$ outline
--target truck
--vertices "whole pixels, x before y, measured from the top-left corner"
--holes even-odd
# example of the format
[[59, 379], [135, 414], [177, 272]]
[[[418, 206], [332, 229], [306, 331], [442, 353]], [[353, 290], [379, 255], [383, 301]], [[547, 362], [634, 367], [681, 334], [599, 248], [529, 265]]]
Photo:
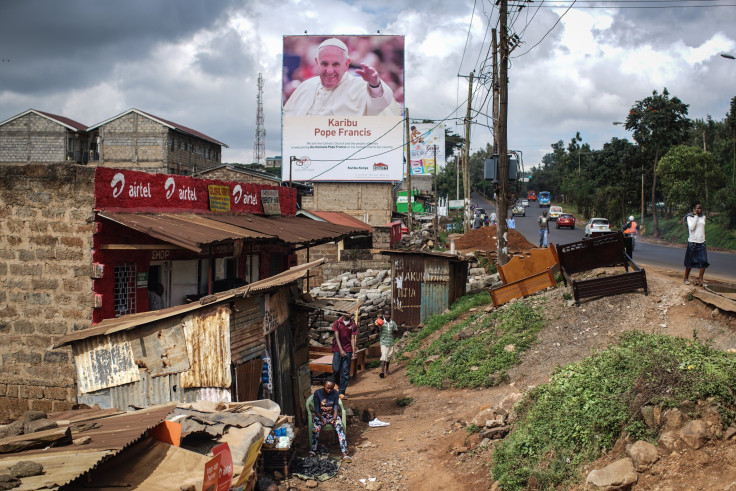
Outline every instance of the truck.
[[537, 200], [537, 196], [535, 191], [528, 191], [527, 198], [530, 201], [535, 201]]
[[539, 207], [549, 207], [551, 203], [551, 197], [550, 192], [546, 191], [541, 191], [539, 194]]

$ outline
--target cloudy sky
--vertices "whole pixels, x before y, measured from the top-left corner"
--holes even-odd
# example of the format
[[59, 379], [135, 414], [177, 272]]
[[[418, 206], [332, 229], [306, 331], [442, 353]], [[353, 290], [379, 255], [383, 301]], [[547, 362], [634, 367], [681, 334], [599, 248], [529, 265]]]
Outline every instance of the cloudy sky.
[[[468, 81], [457, 74], [482, 73], [489, 46], [488, 26], [497, 27], [499, 13], [493, 1], [399, 0], [125, 0], [2, 0], [0, 8], [0, 121], [31, 108], [63, 115], [90, 126], [133, 107], [198, 130], [230, 145], [223, 152], [224, 162], [252, 162], [256, 114], [257, 76], [263, 73], [267, 157], [281, 154], [281, 61], [283, 36], [304, 34], [396, 34], [406, 36], [406, 104], [415, 119], [463, 118]], [[509, 148], [522, 150], [526, 167], [537, 164], [554, 141], [568, 141], [578, 131], [595, 150], [614, 137], [627, 138], [630, 133], [610, 123], [623, 120], [634, 102], [664, 88], [690, 105], [690, 117], [724, 119], [731, 97], [736, 96], [736, 61], [718, 56], [722, 52], [736, 53], [736, 0], [609, 1], [578, 0], [570, 9], [571, 2], [553, 1], [528, 3], [524, 9], [510, 11], [510, 29], [522, 42], [511, 54], [509, 110]], [[472, 130], [472, 151], [490, 143], [489, 120], [479, 115]], [[482, 86], [474, 93], [474, 109], [487, 113], [486, 90]], [[454, 119], [447, 125], [459, 134], [463, 130]]]

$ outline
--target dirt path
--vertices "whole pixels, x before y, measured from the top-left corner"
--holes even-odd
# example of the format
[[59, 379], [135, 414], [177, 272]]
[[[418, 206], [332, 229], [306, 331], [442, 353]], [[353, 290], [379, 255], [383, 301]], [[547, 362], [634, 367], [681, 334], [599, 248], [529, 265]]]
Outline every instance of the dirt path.
[[[582, 302], [579, 307], [569, 306], [563, 295], [571, 290], [563, 287], [533, 297], [546, 313], [547, 325], [539, 334], [539, 342], [525, 355], [521, 364], [510, 371], [510, 383], [487, 389], [464, 390], [458, 389], [439, 390], [409, 385], [405, 372], [405, 364], [400, 364], [390, 376], [384, 379], [379, 378], [377, 368], [364, 371], [350, 385], [345, 405], [359, 416], [363, 409], [373, 409], [380, 420], [391, 423], [388, 427], [372, 428], [355, 418], [347, 426], [348, 441], [354, 461], [343, 466], [335, 478], [319, 484], [318, 489], [333, 490], [367, 489], [360, 479], [375, 478], [383, 490], [430, 490], [434, 489], [487, 490], [492, 483], [489, 472], [493, 445], [479, 446], [478, 437], [465, 432], [465, 426], [480, 410], [493, 405], [512, 392], [524, 391], [533, 386], [546, 382], [555, 367], [579, 360], [617, 341], [623, 332], [637, 329], [689, 338], [695, 334], [700, 340], [709, 340], [714, 348], [736, 351], [736, 317], [718, 312], [696, 300], [687, 299], [693, 290], [665, 273], [647, 269], [650, 295], [633, 293]], [[671, 468], [663, 467], [658, 470], [668, 477], [668, 489], [699, 489], [693, 473], [677, 473], [674, 459]], [[699, 454], [694, 460], [709, 468], [735, 454], [732, 449], [709, 457]], [[656, 489], [656, 475], [642, 483], [640, 489]], [[396, 400], [409, 397], [415, 400], [408, 407], [399, 407]], [[292, 479], [288, 483], [294, 488], [305, 486], [303, 481]], [[338, 454], [337, 445], [325, 437], [324, 442]], [[728, 485], [728, 475], [723, 475], [723, 486]]]

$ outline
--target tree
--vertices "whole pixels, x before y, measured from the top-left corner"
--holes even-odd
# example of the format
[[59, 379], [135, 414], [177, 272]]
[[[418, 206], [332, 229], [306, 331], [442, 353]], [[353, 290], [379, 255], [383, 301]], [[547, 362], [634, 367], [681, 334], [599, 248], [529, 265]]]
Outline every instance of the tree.
[[659, 163], [657, 174], [660, 179], [665, 202], [668, 206], [672, 206], [679, 212], [683, 213], [687, 211], [693, 201], [701, 199], [705, 195], [707, 181], [715, 182], [722, 181], [725, 177], [720, 168], [714, 165], [714, 159], [712, 154], [697, 147], [679, 145], [671, 148]]
[[730, 110], [727, 116], [726, 121], [732, 137], [733, 143], [733, 154], [732, 177], [732, 187], [736, 187], [736, 97], [732, 97], [730, 104]]
[[653, 237], [659, 237], [658, 221], [656, 209], [657, 166], [661, 156], [672, 146], [682, 142], [691, 123], [687, 116], [689, 106], [676, 97], [670, 98], [668, 91], [665, 87], [661, 95], [655, 89], [651, 96], [636, 102], [632, 107], [626, 119], [625, 128], [633, 132], [633, 137], [643, 150], [652, 160], [653, 177], [651, 191], [651, 197], [653, 216]]

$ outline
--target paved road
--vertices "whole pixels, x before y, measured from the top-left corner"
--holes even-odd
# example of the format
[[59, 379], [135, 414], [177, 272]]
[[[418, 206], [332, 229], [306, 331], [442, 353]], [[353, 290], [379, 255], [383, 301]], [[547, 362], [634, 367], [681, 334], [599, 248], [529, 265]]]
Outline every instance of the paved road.
[[[657, 244], [643, 240], [637, 240], [633, 260], [642, 265], [649, 265], [674, 271], [684, 273], [683, 261], [684, 257], [684, 246], [679, 245], [673, 246]], [[731, 253], [717, 252], [709, 250], [708, 257], [710, 264], [705, 277], [736, 283], [736, 254]], [[527, 208], [525, 217], [515, 216], [516, 230], [520, 232], [533, 244], [539, 244], [537, 220], [543, 210], [539, 208], [537, 202], [531, 202]], [[563, 244], [582, 240], [584, 233], [582, 226], [571, 229], [557, 229], [552, 221], [550, 227], [549, 242]], [[485, 208], [488, 213], [495, 210], [495, 206], [476, 193], [472, 193], [472, 201], [481, 207]]]

